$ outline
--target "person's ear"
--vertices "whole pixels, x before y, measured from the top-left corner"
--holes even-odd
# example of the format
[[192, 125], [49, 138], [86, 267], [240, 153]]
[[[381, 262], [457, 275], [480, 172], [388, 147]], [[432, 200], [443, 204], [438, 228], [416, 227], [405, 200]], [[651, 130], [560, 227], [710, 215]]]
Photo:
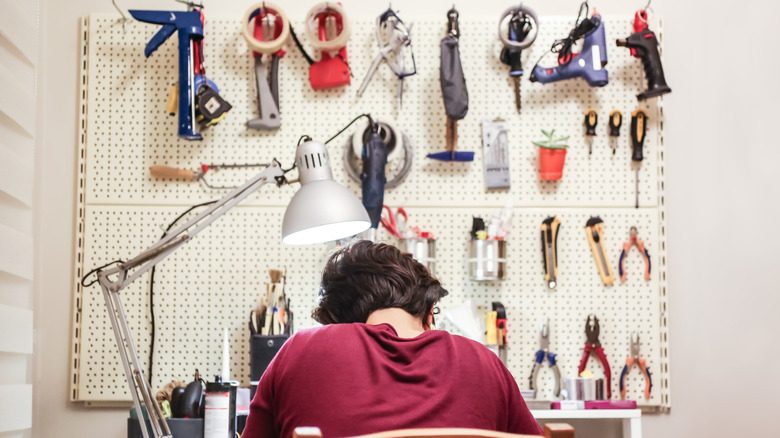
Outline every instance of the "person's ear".
[[426, 330], [430, 330], [435, 329], [435, 323], [434, 319], [433, 310], [426, 315], [424, 327]]
[[435, 320], [434, 315], [439, 313], [439, 311], [438, 307], [434, 306], [433, 306], [430, 311], [426, 316], [424, 322], [424, 328], [427, 330], [435, 330]]

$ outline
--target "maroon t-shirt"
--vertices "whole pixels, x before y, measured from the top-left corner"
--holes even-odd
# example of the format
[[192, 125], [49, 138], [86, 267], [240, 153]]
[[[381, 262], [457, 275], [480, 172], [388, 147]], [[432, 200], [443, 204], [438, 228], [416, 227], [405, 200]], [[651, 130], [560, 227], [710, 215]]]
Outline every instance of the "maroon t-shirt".
[[514, 378], [495, 354], [477, 342], [439, 330], [427, 331], [412, 339], [400, 338], [390, 324], [370, 325], [357, 323], [328, 325], [298, 332], [286, 342], [263, 375], [252, 403], [243, 438], [291, 437], [295, 427], [315, 426], [320, 428], [325, 438], [352, 436], [404, 428], [449, 427], [479, 428], [514, 433], [541, 435], [542, 431], [523, 401]]

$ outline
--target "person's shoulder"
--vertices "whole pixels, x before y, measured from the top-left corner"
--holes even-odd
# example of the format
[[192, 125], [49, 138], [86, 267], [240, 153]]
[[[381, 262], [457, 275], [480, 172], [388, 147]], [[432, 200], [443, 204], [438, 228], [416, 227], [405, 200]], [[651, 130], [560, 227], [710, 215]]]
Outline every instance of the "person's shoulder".
[[469, 357], [473, 360], [477, 360], [493, 364], [496, 367], [501, 368], [503, 364], [497, 354], [496, 354], [481, 343], [466, 337], [444, 331], [439, 331], [441, 336], [449, 341], [453, 347], [457, 350], [462, 357]]
[[490, 351], [485, 345], [481, 343], [466, 337], [459, 335], [450, 333], [445, 331], [441, 331], [442, 333], [446, 333], [446, 337], [447, 337], [456, 345], [461, 346], [464, 348], [469, 348], [474, 349], [480, 352], [486, 352], [490, 353]]
[[329, 324], [321, 326], [299, 330], [289, 339], [296, 344], [307, 344], [316, 343], [328, 340], [338, 339], [348, 337], [361, 331], [358, 324]]

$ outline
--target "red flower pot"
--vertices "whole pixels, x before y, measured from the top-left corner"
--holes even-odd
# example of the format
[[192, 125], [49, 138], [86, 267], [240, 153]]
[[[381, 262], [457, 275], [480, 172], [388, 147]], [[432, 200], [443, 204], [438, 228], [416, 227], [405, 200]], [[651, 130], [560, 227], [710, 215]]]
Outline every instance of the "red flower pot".
[[542, 147], [538, 147], [539, 155], [539, 175], [542, 180], [560, 180], [563, 175], [563, 170], [567, 149], [550, 149]]

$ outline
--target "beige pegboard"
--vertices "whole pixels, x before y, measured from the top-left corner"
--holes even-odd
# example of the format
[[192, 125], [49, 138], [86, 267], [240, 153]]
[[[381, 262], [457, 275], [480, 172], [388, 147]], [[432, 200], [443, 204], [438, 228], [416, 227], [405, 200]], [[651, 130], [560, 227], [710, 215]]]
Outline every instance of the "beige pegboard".
[[[474, 163], [444, 163], [424, 158], [427, 153], [444, 150], [445, 117], [439, 84], [439, 42], [445, 31], [445, 21], [416, 21], [412, 31], [418, 74], [405, 80], [404, 105], [400, 114], [395, 103], [396, 77], [382, 64], [362, 97], [357, 99], [355, 92], [377, 51], [372, 21], [355, 21], [347, 56], [354, 75], [352, 87], [316, 92], [309, 87], [307, 65], [294, 46], [280, 62], [280, 101], [282, 125], [277, 132], [261, 132], [245, 129], [246, 120], [257, 116], [252, 63], [236, 19], [207, 17], [205, 50], [207, 73], [234, 107], [223, 122], [203, 131], [203, 142], [189, 142], [176, 137], [177, 118], [166, 116], [164, 107], [170, 85], [177, 79], [177, 45], [173, 37], [149, 58], [144, 58], [143, 48], [158, 26], [132, 21], [124, 34], [114, 15], [90, 16], [89, 52], [88, 138], [95, 147], [87, 149], [87, 202], [167, 205], [188, 204], [214, 197], [217, 193], [190, 182], [153, 180], [148, 174], [149, 165], [162, 164], [195, 169], [202, 163], [258, 163], [277, 157], [285, 166], [291, 163], [297, 139], [305, 133], [324, 141], [362, 111], [394, 122], [408, 135], [415, 149], [414, 166], [405, 184], [387, 192], [388, 201], [416, 205], [456, 206], [459, 199], [469, 199], [471, 205], [494, 205], [509, 193], [517, 206], [602, 206], [629, 207], [634, 205], [634, 173], [631, 168], [628, 129], [631, 111], [640, 106], [650, 115], [645, 158], [640, 174], [641, 206], [658, 205], [656, 176], [660, 113], [654, 100], [639, 104], [634, 96], [646, 86], [640, 63], [623, 48], [608, 46], [610, 85], [593, 89], [579, 79], [543, 85], [523, 79], [524, 112], [517, 114], [507, 67], [498, 61], [501, 46], [496, 33], [497, 21], [490, 19], [461, 19], [461, 54], [470, 97], [468, 116], [459, 123], [459, 150], [477, 151]], [[512, 191], [484, 192], [481, 134], [481, 120], [500, 116], [508, 120], [512, 179]], [[572, 136], [562, 182], [540, 182], [537, 176], [537, 148], [530, 142], [541, 139], [541, 128]], [[554, 41], [568, 34], [571, 18], [542, 17], [537, 41], [524, 55], [527, 72]], [[617, 154], [612, 155], [607, 136], [607, 116], [615, 108], [625, 115]], [[592, 156], [588, 155], [582, 124], [586, 108], [597, 108], [600, 118]], [[629, 18], [605, 17], [607, 42], [629, 34], [631, 27]], [[251, 174], [238, 171], [224, 171], [208, 175], [213, 184], [238, 184]], [[289, 188], [254, 202], [265, 205], [285, 205], [294, 192]], [[339, 156], [347, 135], [330, 144], [332, 156]], [[335, 167], [336, 180], [347, 181], [343, 169]], [[557, 57], [549, 53], [541, 64], [554, 65]], [[359, 184], [350, 181], [349, 187], [359, 194]], [[419, 187], [431, 188], [420, 193]]]
[[[602, 322], [602, 340], [613, 371], [613, 393], [629, 348], [629, 332], [638, 330], [642, 338], [642, 352], [655, 376], [651, 406], [669, 405], [666, 347], [666, 274], [662, 187], [663, 152], [661, 107], [657, 101], [639, 104], [634, 96], [646, 86], [640, 63], [624, 49], [608, 46], [610, 85], [593, 90], [580, 79], [545, 85], [522, 81], [523, 113], [516, 114], [512, 85], [505, 66], [498, 61], [497, 17], [461, 18], [461, 51], [470, 97], [470, 113], [459, 123], [460, 149], [477, 151], [474, 163], [443, 163], [426, 159], [425, 154], [443, 150], [445, 122], [438, 79], [439, 41], [445, 32], [446, 21], [416, 21], [412, 31], [418, 74], [405, 80], [404, 109], [399, 113], [395, 105], [396, 78], [382, 65], [362, 98], [354, 94], [376, 52], [372, 19], [354, 22], [348, 57], [354, 76], [349, 88], [316, 92], [307, 85], [308, 66], [293, 46], [280, 63], [281, 129], [268, 133], [247, 130], [243, 123], [257, 115], [251, 58], [239, 33], [238, 18], [207, 17], [205, 50], [207, 73], [234, 107], [222, 123], [203, 131], [203, 142], [189, 142], [176, 138], [177, 119], [163, 113], [169, 85], [177, 76], [176, 40], [172, 39], [146, 60], [142, 49], [158, 27], [131, 21], [126, 35], [114, 15], [93, 15], [84, 20], [82, 103], [76, 276], [116, 258], [131, 258], [159, 238], [163, 227], [187, 206], [224, 195], [195, 183], [151, 180], [147, 169], [154, 163], [194, 169], [201, 163], [265, 162], [274, 157], [289, 166], [298, 138], [305, 133], [324, 141], [362, 111], [393, 122], [411, 138], [415, 163], [405, 183], [386, 192], [386, 204], [408, 208], [411, 223], [433, 230], [437, 237], [437, 273], [451, 294], [441, 305], [444, 310], [472, 297], [482, 308], [499, 299], [509, 312], [509, 368], [524, 389], [538, 343], [537, 322], [542, 315], [551, 318], [551, 343], [564, 376], [574, 376], [585, 338], [583, 330], [587, 313], [595, 312]], [[208, 377], [219, 370], [223, 327], [231, 332], [233, 378], [249, 383], [247, 314], [255, 306], [269, 269], [288, 267], [290, 292], [298, 329], [316, 325], [308, 317], [316, 302], [316, 285], [329, 246], [283, 247], [279, 237], [283, 210], [295, 189], [266, 186], [160, 265], [156, 275], [155, 304], [157, 327], [154, 387], [173, 379], [185, 378], [197, 367]], [[74, 289], [74, 349], [72, 399], [97, 402], [129, 399], [99, 288]], [[516, 215], [510, 239], [507, 278], [502, 282], [479, 283], [469, 281], [465, 271], [471, 215], [486, 216], [512, 199]], [[641, 261], [635, 250], [628, 260], [629, 282], [605, 288], [600, 282], [583, 229], [590, 214], [604, 218], [610, 261], [616, 273], [621, 246], [631, 225], [637, 226], [651, 253], [654, 272], [650, 283], [641, 279]], [[480, 120], [497, 116], [509, 120], [512, 190], [484, 193]], [[538, 181], [535, 147], [530, 143], [551, 127], [571, 136], [564, 179], [557, 183]], [[539, 238], [540, 221], [552, 213], [561, 219], [559, 287], [550, 292], [544, 283]], [[143, 363], [148, 353], [148, 278], [142, 277], [123, 292], [132, 331]], [[634, 177], [627, 134], [631, 110], [642, 106], [651, 116], [641, 175], [641, 209], [634, 209]], [[524, 54], [527, 73], [553, 40], [568, 34], [572, 17], [542, 17], [538, 41]], [[593, 154], [589, 158], [582, 128], [583, 113], [588, 106], [598, 109], [600, 118]], [[607, 114], [614, 108], [625, 114], [618, 152], [613, 156], [607, 142]], [[605, 17], [608, 42], [631, 33], [630, 17]], [[213, 184], [238, 184], [251, 175], [252, 171], [209, 174]], [[334, 159], [334, 178], [359, 194], [359, 185], [349, 180], [338, 159]], [[552, 375], [545, 369], [538, 375], [542, 397], [552, 395]], [[630, 397], [638, 400], [642, 386], [635, 369], [629, 381]], [[350, 131], [329, 145], [331, 156], [339, 158]], [[542, 65], [553, 65], [556, 56], [550, 53]], [[590, 366], [599, 375], [599, 366], [591, 360]], [[660, 380], [667, 382], [662, 399]], [[383, 230], [382, 239], [394, 242]]]
[[[551, 351], [557, 353], [559, 366], [564, 377], [575, 377], [585, 339], [584, 328], [587, 315], [594, 312], [601, 321], [601, 339], [612, 368], [613, 392], [618, 393], [618, 379], [629, 350], [629, 333], [634, 331], [640, 334], [642, 345], [641, 353], [656, 378], [660, 377], [659, 332], [660, 309], [658, 292], [659, 276], [657, 249], [660, 240], [658, 216], [650, 209], [586, 209], [557, 207], [546, 209], [515, 209], [513, 225], [507, 244], [507, 276], [503, 281], [477, 282], [469, 280], [466, 269], [472, 215], [488, 218], [492, 211], [478, 208], [442, 209], [426, 209], [408, 208], [410, 223], [433, 231], [437, 237], [437, 274], [450, 294], [441, 304], [442, 311], [471, 297], [482, 309], [488, 309], [493, 301], [501, 301], [507, 308], [509, 333], [508, 366], [522, 388], [527, 388], [534, 353], [538, 348], [538, 327], [540, 318], [549, 317], [551, 329]], [[653, 266], [651, 281], [643, 280], [644, 264], [635, 248], [629, 255], [625, 264], [629, 279], [622, 285], [618, 278], [613, 286], [604, 286], [599, 276], [588, 244], [584, 226], [589, 217], [599, 215], [605, 222], [604, 236], [608, 259], [617, 278], [619, 256], [631, 226], [636, 226], [651, 255]], [[551, 290], [546, 286], [540, 244], [540, 227], [543, 219], [551, 215], [557, 216], [562, 222], [558, 238], [559, 256], [558, 286]], [[635, 369], [628, 377], [629, 397], [646, 404], [639, 396], [644, 387]], [[539, 374], [540, 397], [552, 397], [554, 382], [551, 371]], [[649, 405], [659, 405], [661, 400], [659, 387], [655, 386]], [[597, 376], [603, 372], [595, 357], [588, 366]], [[385, 241], [393, 243], [395, 239], [383, 232], [379, 236]]]

